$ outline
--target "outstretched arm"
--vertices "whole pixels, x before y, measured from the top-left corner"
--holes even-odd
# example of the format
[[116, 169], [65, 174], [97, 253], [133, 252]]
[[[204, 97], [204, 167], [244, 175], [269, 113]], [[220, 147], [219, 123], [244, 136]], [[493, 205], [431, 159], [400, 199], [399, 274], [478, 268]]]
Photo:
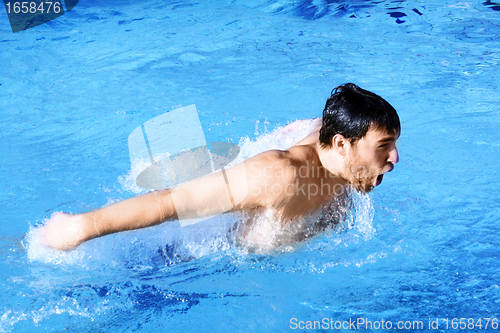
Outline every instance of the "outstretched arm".
[[270, 190], [273, 184], [283, 179], [277, 179], [273, 176], [273, 172], [266, 172], [266, 168], [270, 168], [280, 160], [278, 152], [268, 151], [223, 171], [218, 172], [190, 181], [172, 189], [156, 191], [122, 201], [85, 214], [73, 215], [62, 213], [57, 213], [40, 229], [41, 241], [43, 245], [63, 250], [73, 249], [83, 242], [94, 238], [117, 232], [154, 226], [168, 220], [183, 219], [212, 216], [229, 211], [244, 210], [271, 205], [277, 200]]
[[255, 203], [247, 199], [248, 193], [247, 175], [245, 171], [245, 163], [241, 163], [235, 166], [180, 185], [172, 189], [156, 191], [122, 201], [88, 213], [73, 215], [62, 213], [57, 213], [40, 229], [41, 241], [43, 245], [63, 250], [73, 249], [81, 243], [94, 238], [117, 232], [142, 228], [153, 226], [169, 220], [211, 216], [232, 210], [246, 209]]
[[43, 245], [52, 247], [63, 250], [68, 250], [74, 248], [83, 242], [94, 238], [121, 231], [136, 229], [152, 226], [163, 222], [177, 218], [177, 215], [170, 190], [163, 190], [149, 193], [122, 201], [85, 214], [73, 215], [62, 213], [57, 213], [40, 229], [41, 241]]

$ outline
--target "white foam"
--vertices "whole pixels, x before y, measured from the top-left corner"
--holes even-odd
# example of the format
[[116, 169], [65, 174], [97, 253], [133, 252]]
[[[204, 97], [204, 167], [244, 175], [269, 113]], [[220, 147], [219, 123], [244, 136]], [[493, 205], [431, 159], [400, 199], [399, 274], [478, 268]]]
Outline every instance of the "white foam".
[[299, 141], [306, 137], [311, 131], [314, 125], [315, 119], [306, 119], [304, 120], [298, 120], [287, 125], [278, 127], [271, 132], [266, 132], [259, 135], [255, 140], [251, 140], [247, 137], [241, 139], [239, 144], [240, 148], [240, 153], [233, 163], [239, 163], [262, 152], [273, 149], [284, 150], [289, 148]]

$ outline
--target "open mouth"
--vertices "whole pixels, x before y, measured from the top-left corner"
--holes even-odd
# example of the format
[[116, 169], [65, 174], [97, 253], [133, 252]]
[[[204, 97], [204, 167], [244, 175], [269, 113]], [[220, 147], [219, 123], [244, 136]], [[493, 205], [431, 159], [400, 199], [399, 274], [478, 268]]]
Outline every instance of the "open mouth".
[[378, 176], [376, 180], [376, 185], [374, 186], [377, 186], [381, 184], [383, 179], [383, 174], [382, 174], [378, 175]]

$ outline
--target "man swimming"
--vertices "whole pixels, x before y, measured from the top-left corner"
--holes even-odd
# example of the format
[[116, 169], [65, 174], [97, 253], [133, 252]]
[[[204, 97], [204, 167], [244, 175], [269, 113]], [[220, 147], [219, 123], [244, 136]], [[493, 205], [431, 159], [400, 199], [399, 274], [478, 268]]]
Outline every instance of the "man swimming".
[[401, 131], [399, 118], [394, 108], [378, 95], [350, 83], [336, 87], [327, 101], [320, 124], [305, 138], [287, 150], [273, 150], [264, 152], [230, 168], [188, 182], [171, 189], [155, 191], [119, 202], [92, 212], [76, 215], [56, 213], [40, 230], [42, 244], [62, 250], [69, 250], [88, 240], [117, 232], [148, 227], [180, 218], [193, 218], [214, 215], [225, 212], [244, 212], [245, 221], [238, 230], [240, 243], [249, 247], [274, 247], [302, 240], [326, 228], [325, 223], [317, 223], [320, 213], [325, 206], [337, 211], [345, 210], [345, 200], [351, 187], [366, 194], [382, 182], [385, 173], [392, 171], [399, 158], [396, 143]]

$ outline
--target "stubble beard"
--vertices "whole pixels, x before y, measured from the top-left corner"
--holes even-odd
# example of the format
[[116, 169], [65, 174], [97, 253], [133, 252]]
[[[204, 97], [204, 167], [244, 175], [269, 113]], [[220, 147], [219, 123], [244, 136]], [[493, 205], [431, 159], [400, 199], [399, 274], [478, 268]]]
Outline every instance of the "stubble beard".
[[371, 174], [371, 168], [367, 165], [359, 162], [361, 159], [359, 155], [356, 150], [352, 150], [345, 162], [347, 173], [347, 179], [351, 184], [352, 187], [359, 191], [363, 193], [368, 193], [374, 189], [373, 183], [375, 179]]

